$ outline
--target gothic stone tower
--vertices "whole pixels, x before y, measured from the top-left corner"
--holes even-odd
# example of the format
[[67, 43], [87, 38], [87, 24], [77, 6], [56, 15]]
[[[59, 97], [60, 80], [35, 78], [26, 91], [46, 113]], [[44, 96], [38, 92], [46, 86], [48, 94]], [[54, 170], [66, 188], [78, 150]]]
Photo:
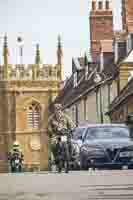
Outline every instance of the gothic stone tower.
[[4, 58], [4, 64], [0, 66], [0, 132], [0, 172], [4, 172], [8, 170], [7, 159], [7, 154], [12, 145], [12, 144], [15, 139], [19, 141], [21, 147], [24, 154], [24, 165], [27, 170], [35, 168], [42, 169], [42, 170], [47, 169], [48, 165], [48, 148], [47, 127], [49, 109], [49, 100], [53, 99], [57, 96], [60, 89], [60, 84], [62, 80], [62, 50], [60, 38], [58, 38], [57, 60], [57, 64], [53, 65], [49, 64], [41, 64], [39, 44], [36, 47], [35, 64], [30, 64], [26, 65], [21, 63], [15, 65], [9, 64], [8, 59], [8, 53], [7, 38], [5, 35], [4, 42], [3, 54]]
[[122, 0], [122, 21], [123, 29], [127, 31], [128, 32], [133, 32], [133, 1], [131, 0]]
[[102, 1], [92, 0], [92, 8], [90, 14], [90, 48], [93, 60], [95, 61], [98, 59], [100, 50], [100, 40], [111, 40], [113, 37], [113, 15], [112, 11], [110, 7], [110, 2], [108, 1]]

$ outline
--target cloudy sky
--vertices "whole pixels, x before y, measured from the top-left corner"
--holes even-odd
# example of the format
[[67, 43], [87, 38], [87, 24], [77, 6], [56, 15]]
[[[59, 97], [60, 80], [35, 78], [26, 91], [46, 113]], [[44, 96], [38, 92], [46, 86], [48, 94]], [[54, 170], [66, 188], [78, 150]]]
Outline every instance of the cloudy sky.
[[[34, 63], [35, 44], [39, 43], [40, 45], [42, 61], [45, 63], [56, 63], [57, 36], [60, 34], [62, 38], [62, 42], [64, 54], [64, 58], [65, 76], [70, 75], [71, 71], [71, 61], [73, 57], [83, 56], [85, 51], [88, 52], [89, 46], [89, 21], [88, 21], [90, 2], [92, 0], [55, 0], [57, 1], [51, 0], [0, 0], [0, 47], [4, 44], [2, 38], [5, 32], [8, 36], [8, 41], [10, 53], [10, 63], [19, 63], [18, 46], [16, 40], [17, 36], [22, 36], [24, 43], [24, 63]], [[120, 0], [113, 0], [112, 4], [114, 13], [114, 19], [115, 29], [121, 29], [121, 24], [120, 17], [121, 7]], [[0, 50], [0, 54], [2, 55], [2, 47]], [[0, 63], [2, 63], [2, 56], [0, 58]]]

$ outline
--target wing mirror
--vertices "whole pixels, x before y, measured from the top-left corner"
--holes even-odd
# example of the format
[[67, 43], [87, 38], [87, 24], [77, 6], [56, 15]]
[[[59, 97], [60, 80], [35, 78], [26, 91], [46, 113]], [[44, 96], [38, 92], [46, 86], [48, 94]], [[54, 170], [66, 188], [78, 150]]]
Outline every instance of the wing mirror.
[[82, 135], [77, 139], [82, 140]]

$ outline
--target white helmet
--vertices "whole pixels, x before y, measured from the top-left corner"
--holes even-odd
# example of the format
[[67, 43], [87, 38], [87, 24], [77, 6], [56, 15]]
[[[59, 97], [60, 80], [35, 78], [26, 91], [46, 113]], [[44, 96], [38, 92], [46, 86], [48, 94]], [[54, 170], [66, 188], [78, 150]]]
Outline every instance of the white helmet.
[[13, 143], [13, 147], [19, 147], [20, 146], [18, 141], [16, 141]]

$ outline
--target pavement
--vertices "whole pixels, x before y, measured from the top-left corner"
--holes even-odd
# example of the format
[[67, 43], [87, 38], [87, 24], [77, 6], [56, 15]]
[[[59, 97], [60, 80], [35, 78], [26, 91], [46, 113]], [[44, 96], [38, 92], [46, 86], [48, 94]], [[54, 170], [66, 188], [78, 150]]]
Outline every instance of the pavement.
[[0, 174], [0, 200], [129, 200], [133, 199], [133, 170], [109, 170], [107, 171], [97, 170], [95, 171], [79, 171], [71, 172], [68, 174], [63, 173], [59, 174], [54, 172], [53, 173], [45, 172], [23, 173], [13, 174]]

